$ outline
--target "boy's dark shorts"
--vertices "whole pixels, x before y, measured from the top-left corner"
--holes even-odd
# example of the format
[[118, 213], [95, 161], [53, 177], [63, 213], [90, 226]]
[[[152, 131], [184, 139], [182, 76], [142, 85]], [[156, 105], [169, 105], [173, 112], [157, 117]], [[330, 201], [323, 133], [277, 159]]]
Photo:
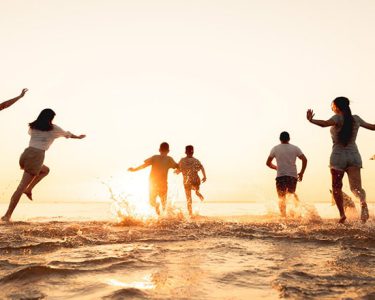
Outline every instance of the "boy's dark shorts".
[[185, 180], [184, 185], [185, 190], [192, 190], [199, 191], [201, 182], [200, 178], [198, 176], [196, 177], [190, 177], [189, 180]]
[[295, 193], [297, 184], [297, 178], [290, 176], [281, 176], [276, 178], [276, 187], [279, 198], [284, 196], [288, 193]]
[[186, 190], [192, 190], [199, 191], [200, 187], [200, 183], [197, 183], [193, 184], [184, 184], [185, 191]]

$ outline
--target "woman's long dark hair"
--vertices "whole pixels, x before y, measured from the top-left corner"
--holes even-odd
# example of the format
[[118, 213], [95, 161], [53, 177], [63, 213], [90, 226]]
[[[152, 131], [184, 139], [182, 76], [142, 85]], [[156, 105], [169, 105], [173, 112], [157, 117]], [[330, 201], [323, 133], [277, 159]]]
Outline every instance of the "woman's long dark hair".
[[52, 121], [56, 114], [55, 113], [52, 109], [43, 109], [35, 121], [34, 121], [28, 124], [31, 129], [34, 129], [42, 131], [49, 131], [53, 129], [53, 126]]
[[343, 125], [341, 129], [338, 134], [338, 138], [340, 143], [346, 146], [348, 145], [352, 137], [353, 133], [353, 125], [354, 121], [351, 110], [349, 106], [350, 102], [348, 98], [344, 97], [337, 97], [333, 102], [338, 109], [342, 112], [344, 119]]

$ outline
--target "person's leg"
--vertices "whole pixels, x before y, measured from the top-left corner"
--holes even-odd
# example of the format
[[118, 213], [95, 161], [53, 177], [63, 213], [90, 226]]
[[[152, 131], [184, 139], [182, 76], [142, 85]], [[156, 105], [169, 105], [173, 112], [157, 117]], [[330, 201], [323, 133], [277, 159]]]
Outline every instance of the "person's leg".
[[297, 178], [292, 177], [288, 177], [288, 182], [287, 187], [288, 193], [292, 194], [293, 196], [293, 200], [295, 207], [298, 207], [299, 205], [299, 199], [297, 194], [296, 193], [297, 182]]
[[203, 195], [201, 194], [199, 189], [198, 187], [195, 191], [196, 195], [198, 196], [201, 201], [205, 200], [204, 199]]
[[161, 202], [162, 206], [162, 210], [165, 212], [166, 211], [167, 201], [168, 188], [167, 183], [164, 184], [164, 183], [159, 186], [159, 195]]
[[200, 200], [201, 201], [205, 200], [204, 199], [203, 195], [200, 192], [200, 187], [201, 181], [199, 177], [200, 176], [197, 176], [193, 177], [193, 178], [191, 182], [191, 189], [195, 191], [195, 193], [198, 197]]
[[156, 200], [157, 197], [155, 196], [151, 198], [150, 196], [150, 202], [151, 206], [153, 206], [154, 207], [157, 214], [158, 215], [160, 215], [160, 206], [158, 202]]
[[31, 182], [27, 187], [24, 193], [30, 200], [34, 200], [32, 198], [32, 191], [35, 186], [45, 177], [48, 175], [50, 170], [49, 169], [47, 166], [43, 165], [39, 174], [36, 176], [34, 178]]
[[282, 217], [286, 217], [286, 195], [287, 189], [285, 180], [285, 176], [281, 176], [283, 177], [277, 177], [276, 180], [276, 188], [279, 200], [279, 206], [280, 212]]
[[6, 213], [1, 219], [4, 221], [9, 221], [11, 217], [13, 212], [17, 205], [22, 195], [26, 188], [34, 178], [35, 176], [30, 174], [26, 172], [24, 172], [21, 181], [18, 186], [16, 190], [12, 196], [11, 199], [8, 209]]
[[158, 197], [160, 197], [162, 208], [162, 209], [165, 213], [166, 209], [167, 199], [167, 193], [163, 193]]
[[294, 202], [295, 207], [298, 207], [300, 202], [299, 199], [298, 195], [294, 192], [293, 194]]
[[282, 194], [284, 195], [279, 195], [279, 207], [281, 215], [281, 216], [285, 218], [286, 216], [286, 194]]
[[190, 216], [192, 216], [192, 201], [191, 188], [187, 186], [185, 186], [185, 191], [187, 202], [187, 208]]
[[339, 222], [341, 223], [345, 222], [346, 218], [343, 203], [342, 187], [343, 185], [342, 180], [345, 173], [344, 171], [333, 169], [331, 169], [332, 183], [332, 191], [335, 202], [340, 214], [340, 218]]
[[160, 215], [160, 212], [159, 203], [157, 203], [156, 198], [157, 198], [157, 194], [155, 188], [151, 182], [150, 183], [149, 201], [149, 202], [152, 207], [154, 207], [157, 214], [158, 215]]
[[356, 197], [360, 199], [361, 207], [361, 219], [364, 223], [368, 220], [369, 216], [368, 209], [366, 201], [366, 193], [364, 189], [362, 188], [361, 177], [360, 168], [358, 167], [350, 167], [347, 169], [347, 173], [349, 178], [349, 182], [351, 190]]

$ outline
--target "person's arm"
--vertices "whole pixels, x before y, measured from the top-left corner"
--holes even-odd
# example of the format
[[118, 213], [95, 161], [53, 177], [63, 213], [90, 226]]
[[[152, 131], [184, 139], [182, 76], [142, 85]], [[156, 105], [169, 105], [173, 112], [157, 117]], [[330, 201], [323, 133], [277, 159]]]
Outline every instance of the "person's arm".
[[135, 172], [145, 168], [150, 165], [146, 163], [143, 164], [139, 166], [134, 168], [132, 167], [129, 168], [128, 171], [133, 172]]
[[179, 164], [176, 163], [172, 157], [170, 157], [169, 168], [176, 169], [178, 170], [180, 168]]
[[178, 164], [178, 168], [176, 169], [175, 169], [174, 173], [178, 175], [179, 174], [181, 173], [181, 165], [182, 167], [181, 160]]
[[172, 168], [176, 169], [179, 169], [180, 167], [179, 163], [178, 165], [173, 159], [174, 167]]
[[202, 182], [204, 183], [207, 179], [205, 170], [202, 164], [201, 167], [201, 171], [203, 175]]
[[302, 160], [302, 166], [301, 170], [298, 174], [298, 180], [301, 181], [302, 181], [304, 173], [306, 169], [307, 165], [307, 159], [304, 154], [301, 155], [297, 157]]
[[374, 131], [375, 131], [375, 124], [370, 124], [365, 122], [364, 124], [361, 124], [361, 127]]
[[143, 163], [144, 164], [138, 166], [138, 167], [133, 168], [133, 167], [128, 168], [128, 171], [133, 172], [135, 172], [145, 168], [152, 164], [152, 157], [148, 159]]
[[321, 127], [327, 127], [336, 125], [335, 121], [333, 119], [325, 120], [317, 120], [312, 118], [316, 115], [315, 114], [312, 109], [308, 109], [306, 115], [307, 120], [311, 123]]
[[374, 131], [375, 129], [375, 124], [371, 124], [364, 121], [364, 120], [357, 116], [358, 120], [359, 118], [359, 123], [361, 127]]
[[269, 156], [266, 162], [266, 165], [270, 168], [276, 170], [277, 170], [277, 166], [274, 164], [272, 162], [274, 158], [275, 157]]
[[53, 126], [53, 133], [56, 139], [61, 137], [77, 139], [82, 139], [86, 137], [86, 135], [76, 135], [70, 132], [71, 131], [66, 131], [64, 130], [60, 127], [55, 124]]
[[4, 102], [0, 104], [0, 110], [2, 110], [11, 106], [12, 105], [16, 102], [23, 97], [28, 90], [28, 89], [24, 88], [26, 89], [23, 89], [20, 95], [12, 99], [5, 101]]
[[71, 133], [70, 138], [77, 139], [82, 139], [86, 137], [86, 135], [78, 135], [78, 136]]

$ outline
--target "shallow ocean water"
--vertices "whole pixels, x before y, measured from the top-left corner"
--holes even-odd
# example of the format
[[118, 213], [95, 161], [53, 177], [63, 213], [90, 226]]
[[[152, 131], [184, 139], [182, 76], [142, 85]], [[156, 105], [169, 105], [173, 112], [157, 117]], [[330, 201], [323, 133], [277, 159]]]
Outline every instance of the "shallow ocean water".
[[[368, 223], [362, 224], [354, 218], [344, 225], [337, 224], [336, 219], [311, 216], [283, 219], [272, 213], [261, 215], [239, 215], [246, 205], [254, 212], [259, 211], [258, 204], [227, 204], [236, 206], [229, 217], [220, 212], [232, 212], [228, 209], [212, 202], [209, 216], [198, 216], [189, 220], [180, 214], [144, 221], [126, 218], [119, 222], [105, 216], [109, 210], [108, 204], [91, 204], [81, 212], [77, 203], [54, 204], [22, 203], [12, 224], [0, 223], [0, 299], [277, 299], [281, 298], [300, 299], [375, 299], [375, 224], [373, 214]], [[52, 216], [54, 211], [64, 212], [65, 217], [44, 217], [42, 211]], [[98, 208], [107, 205], [107, 210], [102, 209], [100, 218]], [[80, 220], [72, 211], [83, 216]], [[234, 210], [242, 205], [237, 215]], [[34, 213], [28, 205], [39, 211]], [[21, 221], [25, 214], [31, 216]]]

